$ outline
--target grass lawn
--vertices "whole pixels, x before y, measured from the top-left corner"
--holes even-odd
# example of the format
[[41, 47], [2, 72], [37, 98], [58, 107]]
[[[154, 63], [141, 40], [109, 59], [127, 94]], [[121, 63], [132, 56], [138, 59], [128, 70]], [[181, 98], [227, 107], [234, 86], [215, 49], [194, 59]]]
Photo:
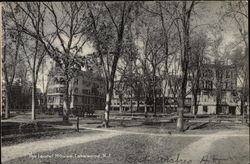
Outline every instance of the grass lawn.
[[126, 135], [116, 136], [109, 139], [105, 139], [86, 143], [82, 144], [69, 146], [52, 151], [48, 152], [44, 152], [37, 154], [33, 154], [33, 156], [28, 156], [20, 158], [6, 162], [7, 163], [23, 164], [54, 163], [58, 163], [62, 164], [71, 163], [75, 164], [84, 163], [84, 164], [89, 163], [150, 163], [163, 163], [169, 158], [173, 158], [177, 155], [176, 153], [191, 143], [197, 141], [200, 137], [162, 137], [156, 136], [136, 135]]
[[[2, 122], [2, 132], [1, 136], [2, 142], [2, 146], [8, 146], [17, 144], [21, 143], [25, 143], [47, 139], [64, 138], [64, 137], [79, 136], [86, 134], [93, 133], [100, 133], [97, 131], [86, 130], [82, 130], [79, 132], [76, 131], [76, 126], [74, 122], [65, 123], [61, 121], [54, 121], [43, 120], [41, 121], [37, 121], [31, 122], [33, 121], [23, 122]], [[20, 125], [26, 125], [25, 127], [20, 129]]]
[[94, 134], [98, 135], [99, 132], [98, 131], [86, 130], [81, 130], [80, 132], [76, 132], [76, 130], [72, 129], [64, 129], [66, 130], [60, 129], [56, 130], [44, 132], [41, 132], [25, 134], [17, 134], [10, 136], [3, 136], [2, 139], [2, 146], [6, 146], [15, 145], [21, 143], [26, 143], [38, 141], [42, 140], [53, 139], [58, 139], [62, 138], [71, 137], [84, 136], [84, 134]]
[[[176, 123], [174, 122], [158, 122], [158, 123], [151, 120], [139, 119], [133, 119], [131, 120], [111, 120], [109, 124], [110, 126], [109, 130], [110, 129], [126, 131], [139, 132], [163, 134], [171, 133], [174, 134], [179, 133], [176, 129]], [[209, 134], [217, 132], [224, 130], [236, 130], [249, 128], [245, 125], [244, 125], [237, 123], [230, 122], [226, 123], [222, 122], [208, 122], [200, 121], [202, 122], [196, 121], [198, 122], [185, 122], [184, 125], [184, 129], [185, 129], [184, 133], [189, 134]], [[87, 127], [90, 127], [95, 128], [101, 125], [102, 121], [100, 119], [92, 118], [84, 118], [80, 120], [80, 125]]]

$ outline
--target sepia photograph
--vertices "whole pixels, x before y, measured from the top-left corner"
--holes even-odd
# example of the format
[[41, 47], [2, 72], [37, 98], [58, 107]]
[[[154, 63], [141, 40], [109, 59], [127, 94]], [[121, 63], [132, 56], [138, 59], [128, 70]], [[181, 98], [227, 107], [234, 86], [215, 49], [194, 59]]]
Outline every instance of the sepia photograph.
[[250, 164], [249, 139], [249, 61], [248, 0], [228, 1], [183, 1], [65, 1], [9, 2], [5, 1], [0, 3], [1, 27], [0, 51], [1, 63], [0, 85], [1, 129], [1, 164], [194, 164]]

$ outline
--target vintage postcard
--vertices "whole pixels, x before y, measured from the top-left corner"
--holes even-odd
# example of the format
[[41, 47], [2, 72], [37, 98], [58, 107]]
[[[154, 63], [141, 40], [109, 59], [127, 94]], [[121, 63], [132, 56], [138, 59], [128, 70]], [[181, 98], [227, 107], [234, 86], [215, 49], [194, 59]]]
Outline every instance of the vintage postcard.
[[1, 2], [1, 93], [1, 164], [128, 164], [132, 163], [161, 164], [249, 164], [249, 66], [248, 1], [233, 1], [85, 1]]

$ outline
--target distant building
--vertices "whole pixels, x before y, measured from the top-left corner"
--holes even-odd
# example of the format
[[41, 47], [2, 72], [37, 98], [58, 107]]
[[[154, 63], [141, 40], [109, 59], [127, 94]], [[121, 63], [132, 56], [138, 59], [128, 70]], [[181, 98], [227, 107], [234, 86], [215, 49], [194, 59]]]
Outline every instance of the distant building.
[[128, 82], [126, 81], [115, 81], [114, 83], [114, 87], [113, 94], [111, 102], [111, 109], [114, 110], [119, 110], [126, 111], [131, 110], [131, 102], [132, 104], [132, 109], [133, 111], [137, 110], [138, 104], [142, 108], [144, 103], [143, 99], [143, 95], [138, 95], [141, 97], [135, 97], [137, 96], [133, 89], [129, 86], [123, 86], [128, 84]]
[[[199, 89], [197, 101], [198, 110], [197, 114], [230, 114], [234, 115], [237, 114], [241, 114], [237, 90], [237, 76], [234, 65], [226, 65], [223, 63], [214, 63], [212, 64], [206, 64], [202, 65], [201, 72], [201, 76], [199, 82]], [[180, 83], [180, 77], [175, 75], [169, 75], [167, 80], [166, 78], [162, 83], [161, 86], [157, 85], [157, 111], [167, 111], [171, 112], [177, 110], [178, 104], [177, 104], [179, 88], [178, 87], [174, 89], [170, 86], [176, 85], [176, 83]], [[135, 93], [131, 93], [125, 90], [123, 94], [123, 98], [122, 105], [119, 99], [119, 94], [115, 89], [114, 91], [111, 106], [114, 109], [119, 110], [119, 108], [127, 109], [128, 110], [130, 106], [130, 98], [132, 98], [132, 106], [135, 110], [139, 102], [140, 109], [144, 107], [144, 94], [141, 95], [140, 101], [136, 101]], [[191, 90], [192, 88], [191, 77], [188, 77], [187, 86], [186, 88], [185, 111], [194, 113], [194, 108], [193, 104], [194, 98]], [[152, 111], [153, 103], [153, 99], [151, 90], [150, 94], [147, 98], [147, 108]], [[163, 89], [165, 85], [165, 89], [164, 100], [161, 93]], [[165, 104], [165, 109], [162, 109], [163, 105], [163, 99]]]
[[[78, 76], [74, 77], [70, 82], [69, 91], [70, 89], [71, 99], [70, 108], [91, 109], [99, 110], [104, 109], [105, 105], [105, 80], [91, 71], [82, 71], [78, 73]], [[59, 66], [56, 65], [53, 69], [54, 69], [55, 74], [51, 75], [49, 75], [50, 83], [48, 84], [47, 103], [47, 107], [50, 108], [58, 108], [63, 107], [64, 82], [64, 77], [59, 67]]]
[[[22, 111], [31, 109], [32, 101], [31, 96], [32, 98], [31, 86], [30, 82], [24, 85], [21, 85], [17, 83], [16, 83], [11, 86], [11, 89], [9, 103], [9, 107], [10, 111]], [[2, 105], [3, 113], [6, 103], [6, 87], [4, 83], [2, 86]], [[36, 108], [39, 108], [40, 102], [41, 96], [40, 98], [41, 92], [39, 88], [37, 88], [36, 93], [35, 102], [36, 100]]]
[[[145, 103], [145, 99], [144, 92], [142, 86], [139, 81], [135, 81], [132, 83], [138, 83], [136, 90], [132, 89], [128, 81], [115, 81], [115, 86], [113, 91], [113, 95], [111, 103], [111, 108], [114, 110], [120, 110], [122, 107], [122, 111], [126, 111], [131, 110], [131, 106], [133, 111], [144, 111], [145, 105], [146, 103], [147, 110], [149, 112], [153, 112], [153, 86], [148, 87], [147, 92], [147, 96], [146, 101]], [[155, 87], [156, 99], [156, 111], [161, 113], [162, 109], [162, 105], [163, 101], [162, 94], [162, 89], [160, 85], [160, 81], [158, 77], [156, 77], [156, 79], [157, 83]], [[123, 90], [120, 90], [121, 87], [124, 87]], [[122, 98], [121, 99], [120, 94], [122, 94]], [[153, 81], [151, 84], [152, 85]], [[126, 85], [125, 87], [123, 86]], [[132, 102], [132, 107], [131, 105]]]
[[237, 76], [236, 71], [237, 73], [235, 66], [231, 65], [225, 65], [222, 63], [216, 63], [212, 64], [207, 64], [202, 66], [201, 73], [201, 77], [199, 83], [200, 92], [198, 96], [198, 113], [196, 114], [230, 114], [234, 115], [236, 114], [240, 114], [239, 105], [238, 107], [237, 90]]

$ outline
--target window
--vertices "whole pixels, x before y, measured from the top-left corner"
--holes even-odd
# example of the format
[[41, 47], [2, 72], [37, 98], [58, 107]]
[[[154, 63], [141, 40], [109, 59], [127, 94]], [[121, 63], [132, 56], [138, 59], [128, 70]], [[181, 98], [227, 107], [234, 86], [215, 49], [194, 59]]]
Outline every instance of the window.
[[75, 104], [76, 103], [78, 102], [78, 97], [74, 97]]
[[59, 89], [60, 93], [64, 93], [64, 89], [65, 91], [64, 87], [60, 87]]
[[209, 87], [209, 81], [206, 81], [206, 83], [205, 88], [208, 89]]
[[226, 84], [224, 83], [222, 83], [222, 89], [226, 89], [225, 86], [226, 88]]
[[213, 77], [213, 71], [209, 69], [208, 71], [208, 75], [209, 77]]
[[63, 98], [63, 97], [64, 96], [60, 95], [60, 104], [62, 104], [64, 99]]
[[55, 76], [54, 83], [54, 84], [58, 84], [59, 82], [58, 78], [56, 77]]
[[74, 82], [75, 85], [78, 85], [78, 79], [76, 78]]
[[49, 103], [53, 103], [54, 101], [54, 97], [53, 96], [49, 96], [48, 99], [48, 100]]
[[63, 78], [60, 78], [60, 82], [58, 83], [62, 84], [65, 84], [65, 82]]
[[82, 98], [82, 102], [85, 104], [87, 104], [87, 97], [83, 96]]
[[206, 77], [206, 74], [204, 70], [203, 73], [203, 77]]
[[230, 78], [230, 71], [226, 71], [226, 78]]
[[203, 112], [207, 112], [208, 111], [208, 107], [207, 106], [203, 106]]
[[207, 100], [205, 95], [203, 98], [204, 98], [204, 102], [208, 101]]

